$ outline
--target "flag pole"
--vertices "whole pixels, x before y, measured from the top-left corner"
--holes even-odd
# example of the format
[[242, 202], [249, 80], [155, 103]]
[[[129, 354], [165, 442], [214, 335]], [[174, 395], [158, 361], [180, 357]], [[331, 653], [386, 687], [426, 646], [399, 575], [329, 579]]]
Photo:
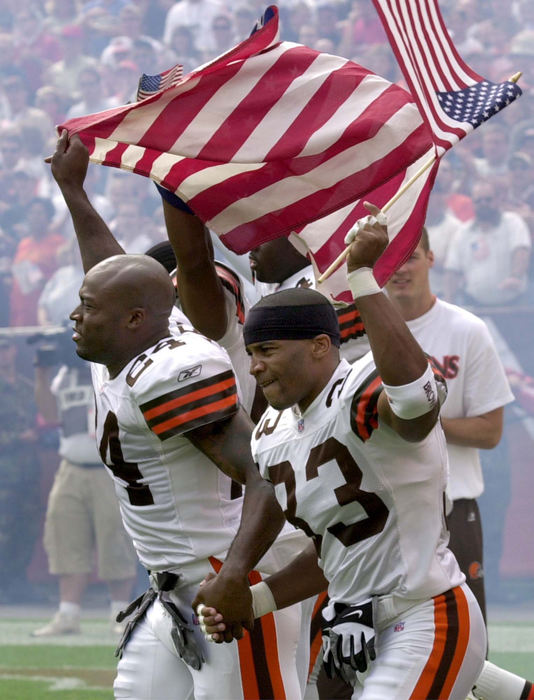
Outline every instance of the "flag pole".
[[[434, 155], [408, 180], [404, 184], [386, 204], [382, 207], [381, 212], [386, 213], [389, 209], [407, 190], [411, 185], [435, 163], [438, 156]], [[337, 268], [345, 259], [349, 255], [350, 246], [349, 244], [342, 252], [317, 279], [317, 283], [319, 284], [325, 281]]]

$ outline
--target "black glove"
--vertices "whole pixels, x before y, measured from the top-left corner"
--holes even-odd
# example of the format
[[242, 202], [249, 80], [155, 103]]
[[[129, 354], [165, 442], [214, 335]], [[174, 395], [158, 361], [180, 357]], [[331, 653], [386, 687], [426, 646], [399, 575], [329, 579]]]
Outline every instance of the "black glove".
[[368, 600], [358, 605], [346, 606], [339, 603], [327, 606], [323, 611], [323, 617], [325, 621], [322, 632], [323, 638], [323, 662], [327, 676], [331, 678], [336, 674], [349, 684], [354, 686], [356, 679], [356, 671], [365, 672], [369, 665], [369, 661], [376, 658], [374, 643], [375, 634], [373, 626], [372, 607], [372, 601]]

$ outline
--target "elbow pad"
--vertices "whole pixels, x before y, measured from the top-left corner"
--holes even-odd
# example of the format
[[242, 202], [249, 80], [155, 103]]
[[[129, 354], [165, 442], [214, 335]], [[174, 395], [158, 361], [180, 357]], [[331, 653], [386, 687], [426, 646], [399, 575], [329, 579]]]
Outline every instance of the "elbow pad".
[[392, 411], [401, 419], [408, 420], [419, 417], [431, 411], [436, 405], [440, 403], [440, 398], [433, 371], [429, 364], [423, 375], [414, 381], [408, 384], [397, 386], [392, 386], [383, 384]]

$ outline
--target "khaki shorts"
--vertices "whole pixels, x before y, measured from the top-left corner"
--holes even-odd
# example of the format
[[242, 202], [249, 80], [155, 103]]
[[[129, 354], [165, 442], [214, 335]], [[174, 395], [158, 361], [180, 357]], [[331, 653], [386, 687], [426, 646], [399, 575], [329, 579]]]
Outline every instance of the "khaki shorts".
[[50, 573], [57, 575], [90, 573], [93, 569], [96, 548], [97, 569], [99, 578], [105, 581], [128, 579], [136, 575], [137, 559], [131, 540], [124, 530], [113, 483], [103, 466], [91, 468], [76, 466], [62, 459], [49, 496], [44, 532], [44, 545], [48, 556]]

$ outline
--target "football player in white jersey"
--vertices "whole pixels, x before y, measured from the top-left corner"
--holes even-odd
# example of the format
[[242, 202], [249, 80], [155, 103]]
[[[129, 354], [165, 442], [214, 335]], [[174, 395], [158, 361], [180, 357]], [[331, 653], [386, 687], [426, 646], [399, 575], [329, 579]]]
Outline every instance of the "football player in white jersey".
[[[241, 700], [252, 698], [301, 698], [302, 688], [296, 669], [296, 642], [301, 627], [298, 614], [267, 619], [247, 638], [226, 648], [207, 645], [194, 624], [191, 602], [201, 579], [221, 566], [231, 544], [237, 555], [243, 549], [261, 557], [266, 549], [263, 542], [239, 526], [241, 515], [253, 532], [262, 531], [271, 542], [282, 527], [283, 517], [269, 485], [261, 478], [248, 450], [252, 423], [238, 403], [237, 383], [226, 351], [194, 330], [174, 305], [175, 289], [162, 265], [146, 255], [125, 255], [90, 203], [83, 188], [88, 162], [87, 150], [76, 136], [69, 142], [64, 131], [51, 160], [52, 170], [72, 216], [86, 274], [80, 292], [80, 302], [71, 315], [78, 355], [92, 363], [97, 413], [97, 441], [101, 456], [115, 482], [122, 518], [142, 563], [150, 572], [151, 588], [130, 607], [131, 618], [122, 641], [114, 690], [117, 698], [160, 698]], [[263, 555], [260, 572], [270, 573], [281, 568], [289, 558], [280, 550]], [[232, 499], [232, 479], [246, 485], [245, 498]], [[253, 578], [259, 581], [262, 575], [254, 571]]]
[[[375, 220], [354, 238], [348, 258], [349, 282], [374, 352], [351, 365], [339, 357], [339, 329], [334, 311], [326, 299], [313, 290], [291, 289], [268, 296], [252, 308], [245, 322], [244, 334], [253, 373], [270, 405], [254, 432], [251, 449], [264, 477], [271, 482], [286, 517], [309, 535], [313, 542], [289, 567], [252, 588], [252, 605], [232, 567], [253, 566], [252, 556], [238, 562], [231, 554], [223, 566], [224, 579], [207, 581], [194, 602], [204, 617], [203, 624], [217, 642], [230, 637], [225, 623], [250, 625], [252, 617], [318, 593], [327, 583], [330, 600], [323, 633], [325, 665], [355, 686], [353, 697], [367, 700], [465, 698], [476, 681], [484, 661], [486, 637], [482, 614], [448, 545], [443, 505], [447, 468], [445, 437], [438, 421], [440, 382], [397, 311], [375, 282], [371, 269], [388, 242], [386, 229]], [[234, 585], [225, 591], [228, 580]]]

